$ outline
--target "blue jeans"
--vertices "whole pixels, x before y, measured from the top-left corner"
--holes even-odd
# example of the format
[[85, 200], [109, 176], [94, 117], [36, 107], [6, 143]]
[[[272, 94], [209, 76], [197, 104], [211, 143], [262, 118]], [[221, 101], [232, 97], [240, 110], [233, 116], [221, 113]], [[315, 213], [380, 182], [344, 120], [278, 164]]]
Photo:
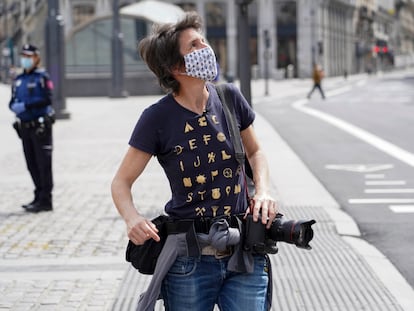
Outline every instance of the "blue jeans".
[[213, 310], [216, 303], [222, 311], [240, 311], [244, 310], [265, 311], [267, 306], [268, 267], [265, 259], [263, 255], [254, 255], [254, 273], [237, 273], [227, 271], [227, 264], [230, 257], [221, 259], [217, 259], [213, 256], [201, 256], [201, 258], [187, 257], [178, 257], [165, 278], [162, 285], [162, 296], [166, 311], [206, 311]]

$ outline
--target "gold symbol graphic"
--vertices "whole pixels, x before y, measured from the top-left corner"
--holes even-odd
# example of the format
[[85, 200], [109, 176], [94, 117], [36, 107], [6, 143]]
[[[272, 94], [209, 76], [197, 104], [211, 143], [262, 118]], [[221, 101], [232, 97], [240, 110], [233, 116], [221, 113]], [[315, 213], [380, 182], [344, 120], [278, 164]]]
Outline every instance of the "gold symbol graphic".
[[223, 176], [227, 178], [232, 178], [232, 170], [229, 168], [225, 168], [223, 171]]
[[205, 116], [203, 116], [199, 118], [198, 121], [200, 127], [204, 127], [207, 126], [207, 121]]
[[197, 176], [196, 179], [197, 183], [200, 184], [204, 184], [206, 183], [206, 179], [205, 175], [201, 175], [201, 174]]
[[192, 185], [191, 178], [187, 177], [188, 178], [183, 178], [183, 183], [185, 187], [192, 187]]
[[213, 188], [212, 191], [212, 198], [217, 200], [218, 199], [221, 197], [220, 188]]
[[227, 196], [231, 193], [231, 186], [227, 186], [225, 189]]
[[195, 209], [197, 217], [198, 216], [204, 216], [205, 211], [206, 211], [204, 207], [201, 208], [199, 207]]
[[224, 206], [224, 215], [229, 216], [231, 215], [231, 206]]
[[183, 161], [178, 162], [180, 163], [180, 168], [183, 173], [184, 171], [184, 166]]
[[217, 140], [220, 142], [224, 142], [226, 139], [226, 137], [224, 133], [220, 132], [218, 133], [217, 134]]
[[209, 154], [208, 152], [208, 163], [214, 163], [215, 161], [215, 154], [214, 152], [210, 152]]
[[218, 170], [214, 170], [216, 171], [211, 171], [211, 173], [212, 181], [214, 181], [214, 177], [218, 176]]
[[218, 119], [217, 121], [217, 116], [216, 115], [212, 115], [211, 118], [211, 120], [214, 122], [212, 123], [219, 124]]
[[241, 186], [242, 185], [238, 184], [236, 186], [235, 184], [234, 194], [237, 194], [241, 192]]
[[204, 191], [199, 191], [198, 193], [200, 196], [201, 201], [205, 200], [204, 199], [204, 196], [206, 192], [206, 190]]
[[188, 193], [186, 202], [188, 203], [192, 202], [193, 198], [193, 193], [191, 192], [189, 193]]
[[184, 148], [182, 146], [178, 145], [174, 147], [174, 154], [175, 152], [177, 156], [178, 155], [181, 154]]
[[185, 128], [185, 133], [187, 133], [194, 130], [194, 128], [187, 122], [186, 121]]
[[195, 161], [193, 162], [194, 166], [194, 167], [198, 167], [202, 164], [201, 163], [199, 156], [197, 156], [197, 161]]
[[227, 160], [231, 158], [231, 155], [228, 155], [225, 150], [222, 150], [222, 158], [223, 160]]
[[188, 141], [190, 149], [191, 150], [193, 150], [197, 148], [196, 141], [196, 139], [192, 139]]
[[203, 135], [203, 140], [206, 146], [207, 144], [208, 146], [208, 143], [211, 139], [211, 135]]
[[217, 215], [217, 211], [219, 208], [219, 206], [213, 206], [211, 207], [212, 209], [213, 214], [212, 212], [213, 215], [211, 216], [216, 217]]

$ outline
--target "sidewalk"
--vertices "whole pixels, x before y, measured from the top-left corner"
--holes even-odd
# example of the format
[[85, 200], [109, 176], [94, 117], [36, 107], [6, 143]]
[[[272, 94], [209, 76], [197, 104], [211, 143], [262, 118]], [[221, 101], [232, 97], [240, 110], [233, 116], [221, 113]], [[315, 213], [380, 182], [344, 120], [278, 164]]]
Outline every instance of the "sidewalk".
[[[129, 136], [138, 117], [144, 108], [155, 101], [160, 96], [131, 97], [123, 99], [97, 98], [67, 98], [67, 109], [71, 115], [71, 119], [58, 121], [54, 128], [54, 171], [55, 181], [54, 200], [55, 210], [51, 213], [27, 215], [19, 205], [32, 200], [32, 184], [25, 166], [20, 142], [11, 127], [12, 115], [8, 110], [9, 86], [0, 85], [0, 96], [5, 102], [0, 106], [1, 158], [0, 177], [0, 310], [133, 310], [139, 293], [144, 290], [149, 278], [140, 275], [123, 260], [127, 240], [124, 224], [113, 205], [110, 195], [110, 182], [126, 150]], [[262, 116], [258, 115], [255, 125], [259, 137], [270, 159], [274, 190], [283, 205], [283, 210], [290, 219], [313, 218], [317, 220], [312, 251], [305, 251], [284, 243], [279, 243], [279, 254], [272, 257], [273, 264], [274, 296], [273, 310], [414, 310], [414, 295], [412, 290], [382, 255], [358, 237], [359, 232], [351, 219], [342, 213], [338, 205]], [[157, 215], [168, 198], [169, 186], [157, 161], [153, 159], [133, 189], [139, 209], [149, 217]], [[304, 96], [312, 86], [310, 80], [285, 80], [281, 81], [269, 81], [270, 96], [264, 97], [264, 81], [252, 82], [253, 103], [269, 103], [278, 98]], [[327, 79], [325, 90], [345, 86], [342, 78]], [[364, 77], [349, 76], [346, 84], [351, 85]], [[377, 272], [379, 264], [388, 276]]]

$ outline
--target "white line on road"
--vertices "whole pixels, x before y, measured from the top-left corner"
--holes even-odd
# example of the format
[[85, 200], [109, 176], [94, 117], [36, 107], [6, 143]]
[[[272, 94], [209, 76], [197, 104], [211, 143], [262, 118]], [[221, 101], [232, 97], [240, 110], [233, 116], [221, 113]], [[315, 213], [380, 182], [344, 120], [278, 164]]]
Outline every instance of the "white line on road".
[[395, 203], [397, 204], [414, 203], [414, 199], [408, 199], [388, 198], [364, 198], [358, 199], [354, 198], [356, 199], [349, 199], [348, 202], [350, 204], [391, 204]]
[[414, 193], [414, 189], [410, 188], [371, 188], [370, 189], [366, 189], [365, 188], [364, 193], [378, 194], [383, 193]]
[[377, 185], [382, 185], [386, 186], [391, 185], [395, 186], [396, 185], [405, 185], [406, 183], [406, 181], [402, 180], [376, 180], [372, 181], [372, 180], [370, 181], [365, 181], [365, 185], [372, 185], [370, 186]]
[[405, 163], [409, 165], [414, 167], [414, 154], [411, 153], [395, 145], [372, 134], [358, 127], [333, 116], [315, 109], [309, 108], [304, 105], [309, 101], [305, 99], [301, 99], [293, 103], [292, 106], [296, 109], [303, 112], [318, 118], [339, 128], [360, 139], [384, 152]]
[[385, 177], [385, 175], [383, 174], [367, 174], [366, 173], [365, 178], [370, 179], [381, 179]]
[[414, 205], [390, 205], [389, 207], [393, 212], [398, 213], [414, 213]]

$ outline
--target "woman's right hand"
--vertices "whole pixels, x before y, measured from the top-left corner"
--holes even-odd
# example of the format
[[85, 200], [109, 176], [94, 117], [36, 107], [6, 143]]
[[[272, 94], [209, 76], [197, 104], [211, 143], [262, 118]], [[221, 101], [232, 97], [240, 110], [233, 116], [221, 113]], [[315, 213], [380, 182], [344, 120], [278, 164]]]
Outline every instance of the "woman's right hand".
[[138, 215], [132, 219], [126, 221], [127, 227], [127, 234], [129, 239], [136, 245], [143, 245], [146, 240], [153, 239], [158, 242], [160, 238], [158, 234], [158, 230], [155, 225], [148, 219], [140, 215]]

